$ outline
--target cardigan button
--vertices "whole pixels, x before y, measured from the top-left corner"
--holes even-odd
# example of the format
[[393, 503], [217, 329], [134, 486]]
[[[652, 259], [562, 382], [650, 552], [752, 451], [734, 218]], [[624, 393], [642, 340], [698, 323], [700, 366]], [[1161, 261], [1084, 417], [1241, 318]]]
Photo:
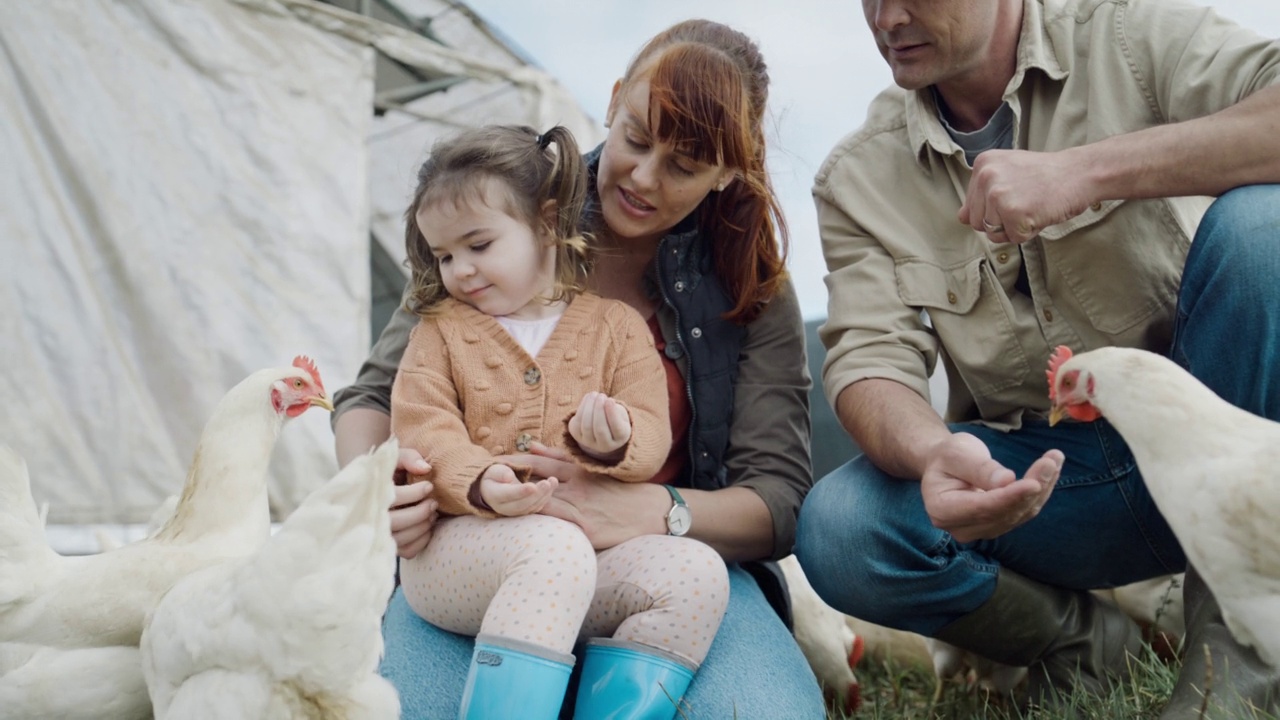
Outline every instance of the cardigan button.
[[528, 433], [522, 433], [516, 438], [515, 447], [519, 452], [528, 452], [531, 447], [531, 443], [533, 439]]
[[664, 353], [667, 358], [674, 360], [679, 359], [683, 354], [681, 347], [676, 343], [667, 343], [664, 348]]
[[537, 384], [541, 378], [541, 374], [539, 369], [535, 367], [531, 367], [524, 372], [524, 382], [528, 385], [532, 386]]

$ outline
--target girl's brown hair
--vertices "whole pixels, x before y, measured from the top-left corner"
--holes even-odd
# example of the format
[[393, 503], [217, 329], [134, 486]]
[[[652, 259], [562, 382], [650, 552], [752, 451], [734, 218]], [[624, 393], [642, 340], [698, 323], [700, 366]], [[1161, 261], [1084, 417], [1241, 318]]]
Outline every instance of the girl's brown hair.
[[763, 121], [769, 82], [767, 68], [756, 44], [745, 35], [717, 22], [696, 19], [679, 23], [651, 39], [630, 62], [617, 94], [623, 98], [630, 83], [648, 79], [650, 116], [657, 119], [651, 133], [659, 140], [672, 143], [696, 160], [735, 169], [740, 175], [722, 191], [712, 191], [697, 210], [699, 226], [710, 240], [716, 273], [735, 303], [725, 317], [740, 324], [752, 321], [779, 290], [787, 275], [785, 267], [789, 236], [777, 198], [766, 171]]
[[[583, 291], [592, 260], [587, 240], [579, 231], [579, 222], [586, 196], [587, 169], [572, 133], [559, 125], [540, 135], [528, 126], [488, 126], [469, 130], [434, 144], [429, 159], [419, 168], [414, 196], [405, 214], [405, 248], [412, 275], [412, 290], [406, 304], [409, 311], [422, 316], [431, 314], [448, 295], [440, 275], [439, 264], [418, 227], [417, 214], [424, 208], [441, 202], [457, 206], [495, 200], [485, 194], [490, 179], [499, 181], [505, 190], [501, 211], [539, 231], [548, 231], [556, 247], [556, 282], [552, 302]], [[554, 201], [555, 215], [549, 220], [545, 209], [549, 201]]]

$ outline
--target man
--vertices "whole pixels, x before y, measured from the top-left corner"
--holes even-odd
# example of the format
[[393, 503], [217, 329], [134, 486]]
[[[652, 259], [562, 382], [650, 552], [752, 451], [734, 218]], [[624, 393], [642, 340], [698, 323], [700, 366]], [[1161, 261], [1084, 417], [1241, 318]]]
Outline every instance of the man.
[[[839, 143], [817, 175], [814, 192], [829, 273], [824, 384], [843, 425], [865, 453], [816, 484], [802, 509], [796, 553], [820, 595], [847, 614], [938, 638], [996, 661], [1032, 667], [1032, 698], [1079, 682], [1098, 693], [1142, 644], [1133, 621], [1084, 592], [1184, 570], [1187, 560], [1151, 500], [1123, 441], [1105, 421], [1047, 428], [1046, 360], [1057, 344], [1080, 352], [1111, 344], [1168, 353], [1230, 402], [1280, 420], [1280, 186], [1280, 145], [1280, 45], [1179, 0], [863, 0], [864, 13], [897, 84], [873, 101], [865, 126]], [[1245, 702], [1276, 711], [1278, 674], [1232, 639], [1204, 582], [1189, 568], [1185, 591], [1189, 652], [1165, 718], [1197, 717], [1208, 675], [1203, 646], [1213, 651], [1212, 717], [1240, 717]], [[930, 409], [927, 379], [941, 354], [950, 386], [947, 425]]]

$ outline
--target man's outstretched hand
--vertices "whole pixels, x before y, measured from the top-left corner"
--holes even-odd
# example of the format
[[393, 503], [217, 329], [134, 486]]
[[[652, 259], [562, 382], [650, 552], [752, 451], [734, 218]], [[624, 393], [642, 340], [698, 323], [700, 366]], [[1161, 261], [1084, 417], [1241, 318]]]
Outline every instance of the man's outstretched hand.
[[921, 478], [921, 490], [926, 511], [935, 526], [950, 533], [960, 543], [998, 537], [1035, 517], [1048, 499], [1058, 479], [1065, 457], [1060, 450], [1050, 450], [1032, 464], [1021, 480], [1014, 472], [995, 461], [984, 443], [975, 436], [965, 433], [956, 433], [936, 448]]

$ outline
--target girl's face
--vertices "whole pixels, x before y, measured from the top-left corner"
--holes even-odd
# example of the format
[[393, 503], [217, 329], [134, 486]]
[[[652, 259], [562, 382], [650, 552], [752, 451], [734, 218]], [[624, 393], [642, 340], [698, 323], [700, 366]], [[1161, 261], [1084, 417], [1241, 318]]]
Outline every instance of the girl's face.
[[605, 223], [616, 237], [631, 240], [658, 240], [696, 208], [712, 189], [720, 188], [733, 178], [733, 171], [722, 166], [699, 162], [677, 151], [674, 143], [658, 141], [652, 134], [649, 106], [649, 81], [642, 80], [633, 83], [625, 92], [620, 92], [620, 83], [615, 85], [608, 116], [609, 129], [601, 156], [597, 178], [597, 188]]
[[500, 181], [489, 179], [479, 196], [484, 199], [465, 200], [455, 204], [439, 202], [420, 208], [416, 215], [418, 227], [438, 263], [443, 284], [451, 296], [491, 316], [507, 316], [522, 319], [538, 319], [556, 312], [546, 301], [554, 289], [555, 248], [549, 237], [499, 209], [505, 188]]

